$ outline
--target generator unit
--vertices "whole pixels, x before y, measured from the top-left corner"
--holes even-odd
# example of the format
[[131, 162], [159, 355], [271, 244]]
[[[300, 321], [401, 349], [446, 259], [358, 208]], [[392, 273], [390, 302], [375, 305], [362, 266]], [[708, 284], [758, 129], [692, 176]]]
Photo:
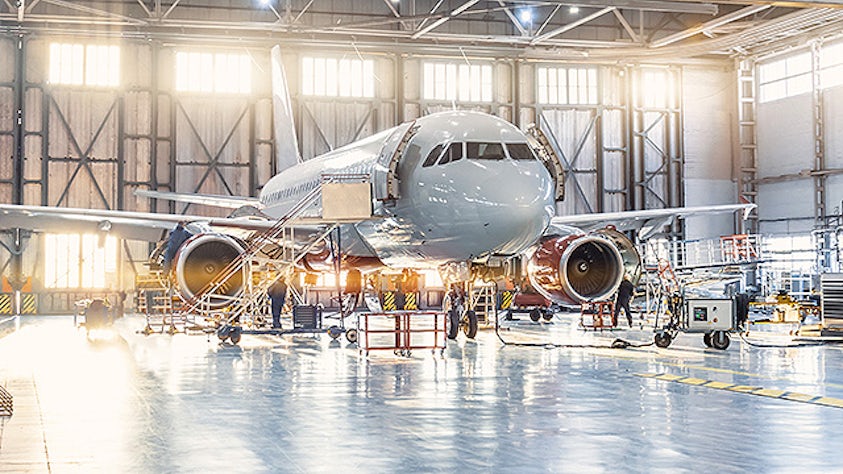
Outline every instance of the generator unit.
[[681, 326], [682, 331], [688, 333], [709, 333], [715, 331], [730, 331], [734, 329], [736, 325], [736, 307], [733, 298], [724, 299], [704, 298], [689, 298], [685, 300], [685, 307], [682, 315]]

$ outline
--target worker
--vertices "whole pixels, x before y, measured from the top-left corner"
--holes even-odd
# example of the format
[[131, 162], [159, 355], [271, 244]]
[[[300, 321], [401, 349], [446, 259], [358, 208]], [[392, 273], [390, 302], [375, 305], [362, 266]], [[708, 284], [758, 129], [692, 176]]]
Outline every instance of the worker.
[[267, 292], [271, 300], [272, 322], [272, 329], [281, 329], [280, 319], [280, 315], [285, 302], [286, 296], [288, 289], [285, 278], [281, 276], [277, 281], [270, 286]]
[[618, 289], [615, 304], [613, 320], [617, 321], [622, 307], [625, 311], [630, 329], [632, 326], [632, 317], [629, 304], [631, 300], [634, 290], [634, 286], [632, 283], [629, 275], [625, 275]]

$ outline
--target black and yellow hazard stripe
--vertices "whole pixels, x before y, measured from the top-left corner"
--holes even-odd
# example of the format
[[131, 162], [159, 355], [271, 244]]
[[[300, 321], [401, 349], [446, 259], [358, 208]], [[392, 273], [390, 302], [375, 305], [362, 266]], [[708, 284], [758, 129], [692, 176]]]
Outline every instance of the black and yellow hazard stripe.
[[403, 310], [418, 310], [417, 293], [412, 292], [410, 293], [405, 293], [404, 305]]
[[388, 291], [383, 293], [382, 298], [382, 307], [384, 311], [393, 311], [397, 310], [396, 301], [396, 297], [395, 292]]
[[36, 295], [31, 293], [23, 293], [21, 301], [21, 314], [37, 314], [37, 304]]
[[8, 315], [12, 314], [12, 295], [4, 293], [5, 294], [0, 294], [0, 314]]
[[843, 408], [843, 399], [814, 395], [800, 393], [774, 389], [766, 389], [762, 387], [733, 384], [729, 383], [682, 376], [663, 373], [637, 373], [636, 376], [653, 379], [709, 388], [772, 398], [799, 402], [838, 408]]
[[500, 295], [500, 304], [499, 309], [504, 310], [509, 309], [512, 304], [515, 292], [510, 290], [505, 290]]

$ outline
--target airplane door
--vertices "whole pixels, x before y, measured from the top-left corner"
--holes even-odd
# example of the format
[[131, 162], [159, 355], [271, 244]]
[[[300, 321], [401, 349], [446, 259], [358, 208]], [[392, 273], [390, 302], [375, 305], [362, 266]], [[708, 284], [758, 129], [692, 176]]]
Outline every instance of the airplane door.
[[374, 171], [373, 182], [375, 198], [380, 202], [399, 199], [399, 183], [401, 178], [398, 174], [398, 164], [410, 139], [414, 136], [418, 127], [414, 121], [399, 125], [384, 143], [379, 154]]

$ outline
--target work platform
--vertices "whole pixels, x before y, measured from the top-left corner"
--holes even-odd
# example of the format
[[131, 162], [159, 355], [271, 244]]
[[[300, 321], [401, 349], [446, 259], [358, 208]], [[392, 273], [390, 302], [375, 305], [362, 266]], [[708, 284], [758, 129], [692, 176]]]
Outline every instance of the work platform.
[[[15, 397], [14, 416], [0, 419], [0, 472], [433, 472], [766, 472], [777, 471], [830, 472], [839, 470], [839, 440], [843, 438], [843, 389], [843, 351], [835, 346], [765, 349], [734, 343], [726, 352], [703, 348], [698, 337], [682, 335], [667, 349], [550, 349], [542, 347], [502, 347], [492, 331], [481, 331], [475, 341], [450, 341], [442, 357], [423, 350], [408, 358], [385, 354], [361, 358], [355, 345], [311, 336], [247, 337], [237, 347], [186, 335], [145, 337], [136, 333], [144, 319], [130, 316], [117, 322], [115, 339], [90, 342], [72, 326], [72, 317], [22, 318], [19, 329], [0, 339], [0, 381]], [[505, 336], [511, 340], [547, 340], [606, 345], [617, 336], [648, 343], [653, 334], [643, 331], [584, 332], [578, 329], [579, 314], [557, 315], [551, 323], [520, 322]]]

